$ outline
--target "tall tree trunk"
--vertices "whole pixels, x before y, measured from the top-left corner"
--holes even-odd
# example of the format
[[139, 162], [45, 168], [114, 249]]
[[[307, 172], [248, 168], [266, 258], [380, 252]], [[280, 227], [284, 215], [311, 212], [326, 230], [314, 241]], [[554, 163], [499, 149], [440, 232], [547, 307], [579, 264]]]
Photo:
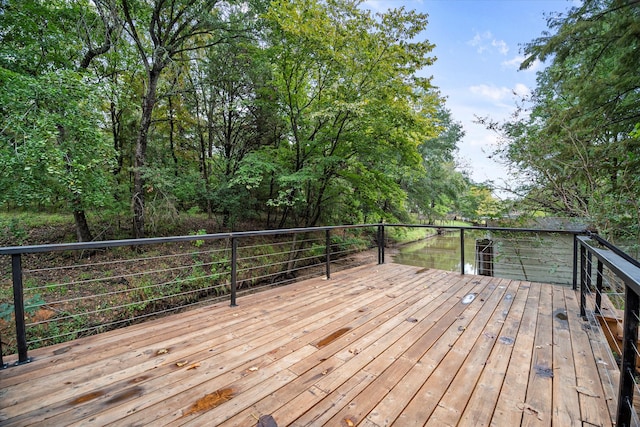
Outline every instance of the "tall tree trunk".
[[[74, 221], [76, 230], [77, 238], [79, 242], [89, 241], [93, 240], [86, 218], [85, 212], [82, 206], [82, 200], [80, 194], [79, 194], [72, 190], [72, 198], [71, 203], [74, 216]], [[57, 125], [58, 135], [58, 145], [61, 146], [66, 137], [66, 129], [61, 125]], [[72, 173], [71, 166], [71, 155], [67, 152], [65, 152], [64, 156], [67, 162], [66, 169], [68, 173]]]
[[153, 110], [156, 102], [156, 95], [158, 82], [162, 68], [154, 65], [149, 72], [149, 85], [143, 100], [142, 113], [138, 135], [136, 142], [136, 146], [134, 164], [134, 189], [132, 198], [133, 220], [133, 238], [143, 238], [145, 235], [145, 193], [144, 167], [146, 163], [146, 155], [148, 136], [148, 132], [150, 128]]
[[[169, 127], [169, 138], [170, 150], [171, 154], [174, 164], [174, 176], [178, 178], [179, 172], [179, 164], [175, 149], [174, 138], [175, 125], [174, 116], [175, 112], [173, 106], [172, 97], [171, 94], [168, 98], [168, 105], [169, 109], [168, 113]], [[173, 85], [177, 84], [174, 80]]]
[[76, 229], [77, 238], [78, 242], [85, 242], [92, 241], [93, 237], [90, 231], [84, 210], [78, 209], [77, 211], [75, 208], [73, 212]]

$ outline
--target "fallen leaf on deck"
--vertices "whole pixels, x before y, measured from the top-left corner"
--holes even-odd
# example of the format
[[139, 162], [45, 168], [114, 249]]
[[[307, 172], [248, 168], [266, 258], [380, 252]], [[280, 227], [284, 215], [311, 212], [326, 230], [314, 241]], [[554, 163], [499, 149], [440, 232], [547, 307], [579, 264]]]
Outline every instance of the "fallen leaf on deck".
[[176, 366], [180, 367], [184, 366], [189, 362], [185, 360], [185, 361], [178, 362], [177, 361]]
[[345, 418], [345, 422], [348, 427], [353, 427], [355, 426], [354, 422], [350, 419], [349, 418]]
[[248, 370], [251, 372], [259, 371], [258, 370], [259, 368], [254, 366], [252, 368], [251, 366]]
[[222, 389], [206, 395], [195, 401], [187, 411], [183, 412], [182, 416], [186, 417], [190, 415], [212, 409], [229, 400], [234, 397], [233, 389], [227, 388], [226, 389]]
[[159, 355], [165, 354], [169, 353], [169, 350], [167, 349], [162, 349], [158, 350], [156, 354]]
[[327, 370], [325, 370], [320, 374], [324, 375], [328, 375], [326, 374], [330, 371]]
[[193, 364], [186, 369], [188, 370], [192, 370], [197, 368], [200, 367], [200, 363], [197, 363]]

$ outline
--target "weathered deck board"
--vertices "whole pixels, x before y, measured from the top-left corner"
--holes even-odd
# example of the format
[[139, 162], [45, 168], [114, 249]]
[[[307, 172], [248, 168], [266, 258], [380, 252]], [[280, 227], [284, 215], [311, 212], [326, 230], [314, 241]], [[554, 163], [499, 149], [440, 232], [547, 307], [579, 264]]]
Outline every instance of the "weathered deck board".
[[[578, 316], [577, 298], [571, 289], [548, 285], [497, 279], [390, 264], [364, 266], [334, 274], [331, 280], [314, 279], [238, 298], [238, 308], [221, 303], [118, 330], [30, 352], [33, 363], [0, 371], [0, 424], [8, 426], [47, 425], [202, 425], [255, 426], [259, 417], [271, 413], [280, 426], [360, 425], [367, 426], [455, 425], [496, 426], [533, 425], [611, 425], [612, 385], [602, 381], [616, 378], [611, 366], [603, 367], [603, 338]], [[463, 298], [474, 293], [474, 300], [464, 305]]]

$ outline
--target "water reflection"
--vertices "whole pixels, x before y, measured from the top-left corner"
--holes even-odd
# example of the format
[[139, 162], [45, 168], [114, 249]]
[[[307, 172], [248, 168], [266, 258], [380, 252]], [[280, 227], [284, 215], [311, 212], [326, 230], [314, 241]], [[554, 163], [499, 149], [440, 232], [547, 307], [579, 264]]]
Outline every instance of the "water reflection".
[[[459, 232], [455, 232], [442, 235], [435, 236], [403, 246], [393, 258], [394, 262], [401, 264], [419, 266], [429, 268], [433, 268], [450, 271], [461, 271], [460, 242]], [[472, 232], [465, 232], [465, 274], [476, 274], [475, 251], [475, 239], [484, 237], [484, 233]]]
[[[490, 238], [493, 242], [494, 258], [494, 273], [495, 277], [560, 284], [572, 284], [573, 239], [572, 235], [554, 234], [491, 233], [483, 231], [474, 231], [466, 230], [465, 235], [465, 274], [477, 274], [477, 264], [475, 251], [476, 239]], [[403, 246], [393, 258], [395, 263], [460, 272], [460, 240], [459, 231], [429, 238]]]

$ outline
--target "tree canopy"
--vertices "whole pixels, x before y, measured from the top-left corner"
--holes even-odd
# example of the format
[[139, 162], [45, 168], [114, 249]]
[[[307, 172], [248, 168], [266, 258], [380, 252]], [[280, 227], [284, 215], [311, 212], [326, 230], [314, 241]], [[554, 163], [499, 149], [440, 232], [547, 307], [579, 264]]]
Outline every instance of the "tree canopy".
[[547, 67], [538, 73], [537, 86], [530, 100], [530, 107], [508, 122], [490, 125], [502, 134], [505, 143], [500, 152], [522, 184], [516, 191], [531, 205], [551, 212], [590, 219], [601, 231], [612, 235], [637, 236], [640, 232], [640, 206], [637, 195], [640, 190], [640, 143], [634, 130], [640, 120], [640, 74], [637, 67], [640, 62], [640, 1], [586, 0], [579, 6], [575, 6], [566, 13], [548, 17], [549, 31], [527, 45], [525, 51], [527, 57], [521, 67], [527, 68], [537, 60], [546, 61]]
[[402, 9], [375, 14], [361, 7], [359, 0], [230, 1], [208, 0], [5, 0], [0, 3], [0, 117], [0, 177], [4, 190], [0, 202], [10, 206], [51, 207], [74, 212], [80, 241], [93, 238], [84, 212], [99, 209], [131, 213], [131, 234], [137, 238], [153, 232], [157, 222], [185, 210], [199, 210], [220, 218], [221, 227], [232, 228], [244, 221], [260, 221], [265, 227], [308, 226], [320, 224], [405, 219], [411, 211], [433, 220], [449, 213], [470, 184], [466, 176], [455, 169], [456, 146], [464, 133], [445, 106], [443, 98], [428, 78], [416, 77], [433, 63], [432, 44], [417, 37], [428, 26], [426, 15]]

